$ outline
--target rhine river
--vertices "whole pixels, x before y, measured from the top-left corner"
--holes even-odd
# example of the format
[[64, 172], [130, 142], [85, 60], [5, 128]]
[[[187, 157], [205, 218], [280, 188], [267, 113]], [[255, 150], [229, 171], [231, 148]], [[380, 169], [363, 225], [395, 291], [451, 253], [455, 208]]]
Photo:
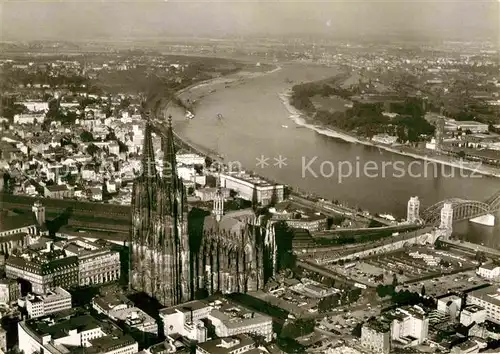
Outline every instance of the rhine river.
[[[377, 148], [343, 141], [297, 125], [291, 118], [291, 113], [287, 110], [279, 96], [296, 83], [320, 80], [336, 75], [338, 71], [334, 68], [289, 64], [274, 72], [259, 76], [240, 79], [241, 75], [229, 77], [216, 83], [195, 88], [181, 95], [185, 99], [195, 100], [195, 119], [187, 120], [180, 109], [173, 110], [174, 128], [179, 135], [200, 146], [217, 151], [224, 157], [226, 163], [241, 164], [245, 168], [272, 179], [322, 196], [328, 199], [337, 199], [350, 205], [366, 209], [373, 213], [389, 213], [398, 218], [405, 218], [408, 198], [417, 195], [421, 202], [421, 210], [443, 199], [454, 197], [483, 201], [500, 189], [500, 178], [482, 176], [450, 167], [422, 161], [381, 150]], [[462, 222], [455, 226], [455, 236], [500, 249], [500, 226], [486, 227], [468, 222]], [[268, 158], [269, 165], [262, 167], [255, 165], [261, 156]], [[280, 157], [286, 165], [274, 166]]]

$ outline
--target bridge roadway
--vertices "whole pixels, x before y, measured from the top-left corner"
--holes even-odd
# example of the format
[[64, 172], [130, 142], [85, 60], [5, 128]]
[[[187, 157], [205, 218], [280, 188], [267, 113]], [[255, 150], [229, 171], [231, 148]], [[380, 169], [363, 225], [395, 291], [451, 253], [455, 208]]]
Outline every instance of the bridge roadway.
[[384, 225], [389, 226], [394, 225], [393, 222], [383, 218], [372, 216], [367, 216], [355, 210], [341, 206], [326, 202], [317, 202], [306, 198], [296, 193], [292, 193], [289, 199], [296, 203], [305, 207], [312, 208], [320, 211], [329, 216], [334, 216], [343, 215], [350, 218], [360, 221], [376, 221]]
[[500, 251], [495, 249], [465, 241], [453, 240], [447, 239], [441, 241], [448, 245], [452, 248], [474, 255], [478, 252], [483, 252], [486, 256], [491, 257], [496, 259], [500, 257]]
[[348, 278], [343, 276], [317, 264], [315, 264], [306, 260], [297, 260], [296, 265], [307, 270], [312, 271], [321, 275], [344, 283], [350, 286], [354, 286], [355, 282]]
[[321, 238], [328, 239], [340, 237], [344, 235], [354, 237], [372, 234], [376, 234], [382, 232], [387, 232], [398, 233], [410, 231], [415, 230], [422, 227], [414, 224], [399, 224], [397, 225], [388, 226], [369, 228], [360, 228], [329, 230], [314, 232], [311, 233], [313, 238]]

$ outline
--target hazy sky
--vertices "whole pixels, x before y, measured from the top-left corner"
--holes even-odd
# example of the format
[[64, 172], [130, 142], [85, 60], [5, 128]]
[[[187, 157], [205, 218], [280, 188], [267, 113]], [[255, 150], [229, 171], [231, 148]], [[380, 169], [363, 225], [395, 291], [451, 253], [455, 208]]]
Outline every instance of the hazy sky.
[[229, 1], [192, 0], [80, 0], [0, 0], [0, 40], [27, 39], [77, 39], [135, 37], [156, 37], [182, 35], [193, 35], [203, 37], [216, 37], [226, 35], [251, 35], [314, 34], [339, 38], [346, 36], [353, 37], [383, 36], [389, 34], [446, 38], [480, 39], [488, 37], [495, 40], [499, 39], [500, 1], [469, 0], [465, 1], [427, 0], [390, 0], [382, 1], [368, 0], [318, 1], [296, 0]]

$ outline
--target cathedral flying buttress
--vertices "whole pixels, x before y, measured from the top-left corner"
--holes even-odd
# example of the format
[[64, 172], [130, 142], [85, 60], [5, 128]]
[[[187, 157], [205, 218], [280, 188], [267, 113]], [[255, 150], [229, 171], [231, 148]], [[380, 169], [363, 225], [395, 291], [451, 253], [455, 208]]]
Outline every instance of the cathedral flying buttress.
[[212, 215], [205, 217], [203, 221], [203, 230], [199, 236], [201, 240], [201, 244], [193, 258], [194, 264], [193, 268], [196, 273], [194, 277], [196, 287], [205, 289], [209, 294], [220, 293], [249, 292], [259, 290], [264, 288], [265, 281], [263, 267], [265, 255], [265, 237], [271, 237], [266, 234], [266, 228], [259, 226], [259, 220], [252, 209], [246, 209], [225, 213], [223, 194], [218, 192], [213, 203]]

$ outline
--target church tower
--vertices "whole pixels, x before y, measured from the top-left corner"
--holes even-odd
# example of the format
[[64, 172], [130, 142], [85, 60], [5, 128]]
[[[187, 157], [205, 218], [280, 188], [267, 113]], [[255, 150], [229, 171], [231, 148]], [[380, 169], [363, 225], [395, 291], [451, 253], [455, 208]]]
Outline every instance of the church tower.
[[217, 222], [220, 222], [224, 214], [224, 196], [222, 192], [220, 178], [220, 171], [217, 178], [217, 189], [213, 205], [213, 213], [215, 216]]
[[45, 208], [41, 202], [37, 200], [32, 207], [32, 211], [34, 214], [39, 226], [41, 226], [45, 224]]
[[160, 177], [156, 168], [152, 138], [153, 127], [148, 113], [144, 113], [145, 125], [144, 142], [142, 154], [142, 173], [134, 182], [132, 200], [132, 224], [130, 234], [130, 279], [129, 286], [135, 290], [144, 292], [155, 298], [162, 304], [166, 306], [171, 306], [187, 301], [191, 299], [189, 264], [189, 246], [187, 232], [187, 206], [184, 188], [176, 173], [175, 162], [175, 151], [172, 126], [169, 118], [164, 141], [164, 165], [163, 177]]
[[215, 216], [217, 222], [220, 222], [224, 214], [224, 198], [220, 189], [219, 188], [216, 193], [214, 200], [213, 212]]

